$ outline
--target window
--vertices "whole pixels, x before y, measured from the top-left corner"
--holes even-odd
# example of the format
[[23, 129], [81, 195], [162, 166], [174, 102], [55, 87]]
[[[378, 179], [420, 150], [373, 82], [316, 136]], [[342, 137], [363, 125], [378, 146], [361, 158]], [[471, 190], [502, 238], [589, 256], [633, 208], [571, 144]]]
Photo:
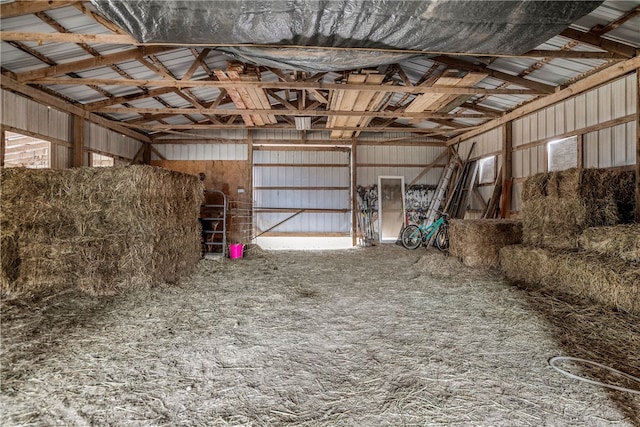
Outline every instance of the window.
[[4, 143], [5, 144], [4, 163], [4, 167], [50, 168], [50, 162], [51, 142], [12, 132], [6, 131]]
[[552, 141], [547, 144], [548, 162], [548, 171], [560, 171], [572, 168], [577, 166], [577, 136], [573, 136], [568, 138]]
[[496, 156], [491, 156], [479, 160], [479, 171], [478, 169], [479, 177], [479, 184], [487, 184], [494, 183], [496, 178]]
[[114, 166], [114, 158], [96, 153], [91, 152], [90, 155], [90, 165], [93, 167], [107, 167]]

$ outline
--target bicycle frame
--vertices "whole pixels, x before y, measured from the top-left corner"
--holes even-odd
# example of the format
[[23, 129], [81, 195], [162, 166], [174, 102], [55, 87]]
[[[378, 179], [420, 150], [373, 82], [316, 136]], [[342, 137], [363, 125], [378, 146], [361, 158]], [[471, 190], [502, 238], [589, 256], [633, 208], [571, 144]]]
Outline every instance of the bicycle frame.
[[440, 216], [440, 218], [427, 226], [423, 223], [417, 226], [422, 233], [424, 237], [425, 242], [429, 242], [434, 235], [436, 234], [439, 229], [444, 223], [445, 221], [443, 216]]

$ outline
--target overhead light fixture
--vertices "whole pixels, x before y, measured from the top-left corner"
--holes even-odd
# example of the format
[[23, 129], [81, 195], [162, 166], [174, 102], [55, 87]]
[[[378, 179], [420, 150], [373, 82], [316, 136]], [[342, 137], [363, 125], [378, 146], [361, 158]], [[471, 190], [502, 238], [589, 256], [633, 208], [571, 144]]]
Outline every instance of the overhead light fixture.
[[296, 129], [299, 130], [310, 130], [311, 128], [311, 117], [294, 117], [295, 121]]

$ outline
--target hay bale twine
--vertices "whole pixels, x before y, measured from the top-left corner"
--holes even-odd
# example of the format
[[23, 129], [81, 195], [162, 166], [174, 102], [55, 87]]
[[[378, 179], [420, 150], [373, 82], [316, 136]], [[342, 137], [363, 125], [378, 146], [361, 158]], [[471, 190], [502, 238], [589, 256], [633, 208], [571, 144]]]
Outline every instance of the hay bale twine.
[[499, 252], [502, 247], [522, 242], [522, 222], [517, 220], [501, 220], [487, 219], [485, 220], [451, 220], [449, 232], [450, 240], [450, 246], [449, 250], [451, 254], [461, 259], [465, 265], [473, 267], [487, 267], [494, 268], [500, 266]]
[[623, 224], [614, 226], [586, 228], [578, 238], [579, 247], [585, 250], [621, 259], [627, 261], [640, 262], [640, 224]]
[[4, 238], [3, 243], [14, 255], [2, 263], [2, 290], [16, 296], [62, 287], [77, 286], [92, 294], [114, 294], [130, 288], [146, 287], [158, 281], [175, 281], [195, 266], [200, 258], [200, 227], [198, 217], [203, 194], [202, 184], [197, 177], [148, 166], [135, 165], [109, 168], [86, 168], [55, 170], [1, 169], [2, 191], [0, 222], [4, 236], [12, 236], [11, 240]]
[[507, 277], [511, 280], [525, 283], [538, 287], [579, 297], [586, 297], [607, 307], [634, 314], [640, 314], [640, 262], [625, 261], [618, 258], [584, 251], [578, 252], [548, 249], [519, 245], [506, 247], [501, 250], [501, 265]]

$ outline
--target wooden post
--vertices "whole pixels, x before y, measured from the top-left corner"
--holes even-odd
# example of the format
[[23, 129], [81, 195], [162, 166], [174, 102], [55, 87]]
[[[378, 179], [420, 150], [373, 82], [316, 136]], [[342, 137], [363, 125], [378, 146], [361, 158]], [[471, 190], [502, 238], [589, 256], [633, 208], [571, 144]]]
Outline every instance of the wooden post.
[[577, 167], [579, 170], [583, 169], [584, 165], [584, 136], [582, 133], [577, 135]]
[[81, 117], [76, 115], [72, 115], [72, 149], [73, 153], [72, 158], [72, 167], [80, 167], [84, 166], [84, 126], [85, 120]]
[[637, 94], [636, 101], [636, 150], [635, 169], [636, 173], [635, 190], [635, 219], [636, 223], [640, 223], [640, 69], [636, 69]]
[[6, 144], [5, 131], [4, 129], [0, 129], [0, 167], [4, 167], [5, 155], [5, 148]]
[[151, 143], [144, 142], [144, 149], [142, 155], [142, 160], [145, 165], [150, 165], [151, 163]]
[[352, 200], [351, 204], [352, 216], [352, 245], [355, 246], [357, 245], [357, 235], [358, 231], [357, 226], [358, 216], [359, 212], [357, 212], [358, 208], [357, 199], [357, 145], [356, 138], [352, 138], [351, 151], [350, 149], [351, 165], [351, 190]]
[[[248, 175], [248, 188], [245, 189], [246, 193], [246, 200], [248, 201], [251, 213], [249, 229], [249, 237], [254, 236], [256, 232], [254, 228], [253, 200], [253, 176], [254, 170], [253, 163], [254, 165], [253, 155], [254, 133], [253, 129], [248, 129], [248, 145], [247, 149]], [[252, 241], [247, 243], [253, 243]]]
[[503, 129], [502, 160], [502, 165], [501, 169], [502, 173], [502, 196], [501, 194], [502, 201], [501, 206], [503, 209], [500, 214], [501, 218], [509, 218], [511, 210], [511, 192], [512, 170], [512, 158], [513, 154], [512, 145], [513, 134], [512, 129], [512, 120], [504, 124]]

